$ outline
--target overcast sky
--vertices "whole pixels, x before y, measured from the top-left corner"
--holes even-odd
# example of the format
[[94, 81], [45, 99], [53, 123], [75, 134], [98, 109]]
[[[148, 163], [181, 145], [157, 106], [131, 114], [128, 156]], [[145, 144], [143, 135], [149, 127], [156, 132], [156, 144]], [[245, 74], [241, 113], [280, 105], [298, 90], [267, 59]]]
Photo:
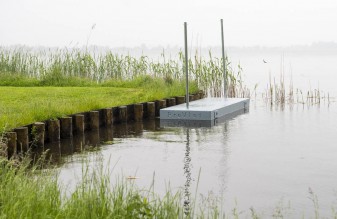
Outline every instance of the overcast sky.
[[118, 1], [108, 0], [0, 0], [0, 45], [4, 46], [18, 44], [23, 44], [33, 46], [63, 46], [86, 45], [88, 37], [90, 44], [113, 47], [125, 46], [130, 47], [145, 45], [150, 47], [157, 46], [183, 46], [183, 21], [188, 22], [189, 42], [195, 45], [206, 47], [220, 45], [220, 18], [224, 18], [225, 38], [226, 46], [253, 46], [257, 45], [266, 46], [311, 45], [311, 43], [320, 41], [337, 42], [337, 0], [206, 0], [164, 0], [122, 0]]

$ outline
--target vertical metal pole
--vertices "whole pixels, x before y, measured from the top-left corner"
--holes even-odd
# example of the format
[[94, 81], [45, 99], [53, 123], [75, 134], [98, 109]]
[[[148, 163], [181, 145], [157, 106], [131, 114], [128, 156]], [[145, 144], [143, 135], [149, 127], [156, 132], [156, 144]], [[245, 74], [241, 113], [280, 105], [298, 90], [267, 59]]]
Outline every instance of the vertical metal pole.
[[222, 47], [222, 51], [223, 65], [223, 69], [224, 85], [224, 98], [226, 98], [226, 79], [227, 75], [226, 68], [226, 60], [224, 46], [224, 39], [223, 24], [223, 19], [221, 19], [221, 33]]
[[186, 82], [186, 108], [189, 109], [189, 89], [188, 72], [188, 55], [187, 38], [187, 22], [184, 22], [184, 34], [185, 50], [185, 66]]

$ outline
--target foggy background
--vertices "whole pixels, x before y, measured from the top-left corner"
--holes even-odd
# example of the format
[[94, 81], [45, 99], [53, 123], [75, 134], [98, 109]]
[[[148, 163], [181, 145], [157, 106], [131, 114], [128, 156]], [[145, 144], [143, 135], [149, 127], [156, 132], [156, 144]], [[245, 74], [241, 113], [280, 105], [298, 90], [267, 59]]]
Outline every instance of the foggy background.
[[189, 44], [201, 47], [220, 46], [220, 19], [224, 18], [225, 46], [277, 46], [308, 45], [319, 42], [336, 42], [337, 36], [337, 29], [335, 25], [337, 18], [337, 0], [285, 0], [281, 1], [271, 0], [259, 0], [255, 1], [243, 0], [211, 0], [207, 1], [195, 0], [173, 0], [169, 1], [155, 0], [145, 0], [141, 1], [131, 0], [116, 1], [106, 0], [16, 0], [8, 1], [0, 0], [0, 45], [4, 46], [22, 44], [32, 46], [53, 46], [64, 47], [92, 45], [115, 47], [152, 47], [183, 46], [183, 21], [188, 22]]

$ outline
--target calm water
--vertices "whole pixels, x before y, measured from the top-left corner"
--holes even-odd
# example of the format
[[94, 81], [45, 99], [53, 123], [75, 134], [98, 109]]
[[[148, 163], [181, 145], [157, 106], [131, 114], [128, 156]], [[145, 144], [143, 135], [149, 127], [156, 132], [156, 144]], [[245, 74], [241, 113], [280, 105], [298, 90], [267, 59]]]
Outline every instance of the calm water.
[[[115, 126], [112, 131], [103, 130], [88, 138], [105, 140], [113, 138], [111, 145], [100, 146], [100, 150], [86, 155], [92, 165], [100, 161], [114, 169], [110, 178], [114, 179], [118, 176], [137, 176], [136, 183], [140, 188], [149, 188], [154, 178], [155, 184], [155, 191], [160, 194], [164, 194], [168, 185], [175, 191], [180, 189], [187, 194], [192, 193], [191, 199], [194, 196], [200, 170], [200, 176], [198, 191], [198, 196], [221, 198], [225, 211], [229, 212], [236, 205], [248, 215], [251, 207], [268, 218], [276, 207], [283, 207], [284, 212], [290, 212], [295, 218], [301, 215], [310, 216], [314, 215], [313, 203], [310, 199], [309, 188], [317, 195], [321, 216], [331, 216], [331, 206], [337, 207], [337, 149], [336, 145], [337, 119], [337, 108], [335, 104], [330, 105], [324, 104], [311, 106], [303, 105], [286, 106], [283, 110], [279, 107], [271, 107], [260, 101], [251, 101], [250, 111], [230, 119], [213, 127], [192, 128], [176, 127], [161, 128], [158, 121], [153, 121]], [[66, 158], [67, 162], [61, 169], [60, 180], [71, 189], [80, 175], [82, 166], [79, 157], [84, 155], [73, 155]], [[290, 210], [286, 207], [290, 204]]]
[[[160, 127], [159, 121], [149, 121], [142, 123], [125, 124], [117, 126], [74, 139], [72, 148], [69, 142], [57, 147], [55, 153], [71, 154], [63, 158], [66, 162], [60, 169], [60, 181], [71, 191], [80, 176], [82, 165], [82, 157], [86, 158], [93, 167], [98, 162], [103, 162], [106, 167], [113, 169], [112, 179], [122, 176], [135, 176], [140, 178], [134, 180], [139, 187], [148, 189], [155, 180], [155, 191], [163, 195], [169, 185], [173, 191], [180, 190], [186, 194], [185, 201], [194, 198], [197, 183], [198, 185], [197, 197], [220, 198], [223, 208], [228, 214], [237, 205], [238, 209], [243, 211], [243, 215], [249, 215], [251, 206], [266, 218], [270, 218], [276, 207], [282, 208], [283, 215], [298, 219], [302, 214], [306, 218], [314, 215], [314, 206], [310, 189], [317, 197], [319, 206], [320, 216], [331, 217], [333, 207], [337, 208], [337, 122], [337, 103], [314, 105], [287, 105], [283, 108], [270, 106], [261, 100], [251, 100], [249, 112], [239, 115], [213, 127], [194, 128], [178, 127]], [[257, 83], [259, 92], [264, 92], [269, 79], [269, 73], [278, 80], [280, 72], [284, 72], [286, 87], [292, 77], [294, 87], [305, 91], [319, 88], [332, 96], [337, 97], [336, 74], [337, 76], [336, 52], [330, 54], [310, 52], [263, 52], [251, 53], [236, 51], [228, 52], [234, 64], [241, 63], [246, 84], [252, 88]], [[73, 155], [73, 152], [80, 151], [77, 141], [96, 145], [101, 141], [109, 141], [113, 144], [99, 146], [99, 151]], [[201, 176], [198, 182], [199, 171]]]

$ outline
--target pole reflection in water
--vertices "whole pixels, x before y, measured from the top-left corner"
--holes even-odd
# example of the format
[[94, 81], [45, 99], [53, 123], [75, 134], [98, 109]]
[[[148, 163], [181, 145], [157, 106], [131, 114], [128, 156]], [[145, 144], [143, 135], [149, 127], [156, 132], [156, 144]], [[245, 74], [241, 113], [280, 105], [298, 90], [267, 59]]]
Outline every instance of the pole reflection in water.
[[184, 212], [186, 216], [189, 216], [190, 214], [190, 204], [191, 200], [190, 199], [191, 195], [190, 191], [191, 177], [191, 167], [190, 162], [191, 164], [190, 147], [190, 141], [189, 130], [187, 127], [186, 132], [186, 148], [184, 160], [184, 174], [186, 178], [185, 186], [184, 191]]

